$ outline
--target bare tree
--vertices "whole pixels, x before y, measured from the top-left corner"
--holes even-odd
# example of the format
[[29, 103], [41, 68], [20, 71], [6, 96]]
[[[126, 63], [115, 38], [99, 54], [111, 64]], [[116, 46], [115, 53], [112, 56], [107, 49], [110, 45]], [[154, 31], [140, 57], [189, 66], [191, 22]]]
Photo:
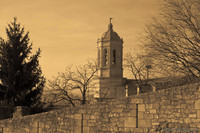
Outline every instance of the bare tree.
[[153, 18], [152, 22], [146, 26], [146, 34], [143, 42], [149, 55], [155, 59], [163, 67], [169, 68], [176, 72], [180, 72], [186, 74], [191, 74], [197, 77], [200, 76], [200, 0], [164, 0], [163, 8], [162, 8], [160, 16], [157, 18]]
[[130, 72], [133, 77], [134, 80], [135, 78], [136, 84], [137, 84], [139, 88], [141, 88], [145, 85], [148, 84], [149, 77], [151, 68], [152, 68], [152, 61], [147, 56], [141, 55], [137, 55], [135, 56], [131, 53], [127, 53], [125, 56], [124, 61], [124, 65], [125, 69], [126, 69]]
[[76, 105], [76, 102], [78, 102], [84, 105], [88, 99], [90, 94], [89, 94], [90, 89], [94, 87], [95, 84], [93, 79], [96, 77], [96, 73], [98, 69], [97, 66], [96, 62], [94, 60], [90, 60], [87, 62], [88, 63], [81, 66], [75, 66], [77, 67], [69, 66], [67, 67], [65, 72], [60, 72], [56, 78], [55, 76], [53, 80], [48, 82], [48, 91], [46, 97], [45, 95], [45, 100], [46, 100], [50, 97], [52, 101], [51, 102], [67, 101], [69, 103], [74, 106]]

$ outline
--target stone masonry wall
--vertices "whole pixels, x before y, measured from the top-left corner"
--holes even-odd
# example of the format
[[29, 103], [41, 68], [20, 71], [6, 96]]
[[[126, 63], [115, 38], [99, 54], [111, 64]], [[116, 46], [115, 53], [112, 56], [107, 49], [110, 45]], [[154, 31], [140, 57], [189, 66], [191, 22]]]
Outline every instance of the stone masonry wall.
[[100, 78], [99, 80], [100, 96], [100, 97], [107, 98], [116, 98], [120, 97], [122, 98], [126, 96], [124, 89], [125, 91], [125, 80], [127, 79], [121, 78], [116, 77], [114, 78]]
[[61, 110], [52, 111], [33, 115], [26, 116], [18, 118], [0, 120], [0, 130], [2, 127], [3, 133], [50, 133], [82, 133], [117, 133], [121, 132], [126, 133], [153, 132], [151, 133], [160, 132], [200, 132], [200, 89], [198, 84], [193, 84], [180, 87], [156, 91], [138, 95], [132, 96], [127, 98], [119, 99], [106, 100], [95, 104], [82, 106], [74, 108], [65, 108]]

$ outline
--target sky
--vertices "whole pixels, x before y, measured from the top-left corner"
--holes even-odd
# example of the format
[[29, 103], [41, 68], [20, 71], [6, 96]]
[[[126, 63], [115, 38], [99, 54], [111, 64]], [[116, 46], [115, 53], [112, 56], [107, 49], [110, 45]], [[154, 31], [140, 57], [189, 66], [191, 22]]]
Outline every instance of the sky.
[[45, 78], [50, 79], [58, 74], [58, 72], [63, 72], [68, 65], [80, 65], [86, 63], [87, 59], [97, 57], [97, 39], [101, 37], [103, 33], [108, 30], [109, 18], [112, 17], [113, 28], [124, 41], [124, 48], [123, 46], [124, 53], [130, 52], [137, 53], [139, 52], [138, 47], [139, 43], [138, 38], [144, 31], [146, 23], [147, 24], [151, 21], [151, 17], [156, 16], [159, 11], [160, 0], [0, 0], [0, 36], [6, 39], [5, 29], [15, 16], [19, 22], [24, 26], [25, 30], [30, 32], [29, 36], [30, 40], [33, 44], [33, 52], [35, 52], [39, 47], [42, 51], [40, 59], [40, 65]]

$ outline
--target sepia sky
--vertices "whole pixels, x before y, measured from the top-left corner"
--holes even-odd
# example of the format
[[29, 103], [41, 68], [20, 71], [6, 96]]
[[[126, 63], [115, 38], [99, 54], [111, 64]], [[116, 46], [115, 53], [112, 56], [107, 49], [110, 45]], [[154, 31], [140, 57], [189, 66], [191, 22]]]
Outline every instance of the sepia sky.
[[75, 65], [84, 64], [88, 58], [96, 58], [97, 54], [97, 41], [107, 29], [110, 17], [112, 17], [113, 28], [124, 41], [124, 53], [131, 51], [134, 52], [138, 52], [137, 47], [138, 43], [137, 38], [143, 32], [145, 25], [149, 22], [151, 17], [157, 14], [159, 10], [159, 0], [0, 0], [0, 36], [6, 39], [5, 28], [10, 21], [13, 21], [13, 17], [17, 17], [21, 25], [25, 27], [25, 31], [30, 31], [30, 41], [33, 42], [33, 52], [38, 48], [41, 48], [42, 52], [40, 60], [40, 64], [44, 75], [49, 79], [53, 76], [56, 76], [58, 72], [64, 71], [67, 65], [73, 64]]

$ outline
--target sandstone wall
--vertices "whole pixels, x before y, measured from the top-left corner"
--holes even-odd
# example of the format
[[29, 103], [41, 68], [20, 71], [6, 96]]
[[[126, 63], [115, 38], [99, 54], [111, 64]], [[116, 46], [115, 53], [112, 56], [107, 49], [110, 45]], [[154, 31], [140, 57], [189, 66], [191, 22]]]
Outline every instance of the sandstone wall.
[[87, 105], [74, 108], [65, 108], [61, 110], [53, 111], [49, 112], [10, 119], [0, 120], [0, 129], [3, 129], [3, 133], [48, 133], [52, 132], [61, 133], [81, 133], [81, 131], [84, 133], [109, 133], [128, 132], [126, 133], [135, 132], [157, 132], [161, 131], [168, 132], [172, 131], [183, 132], [200, 132], [200, 90], [197, 83], [192, 85], [188, 85], [176, 88], [161, 90], [133, 96], [127, 98], [121, 99], [106, 100], [92, 105]]
[[102, 97], [105, 98], [117, 98], [121, 97], [122, 98], [126, 96], [125, 91], [125, 80], [127, 79], [121, 78], [116, 77], [114, 78], [99, 78], [99, 82], [100, 94], [101, 99]]

